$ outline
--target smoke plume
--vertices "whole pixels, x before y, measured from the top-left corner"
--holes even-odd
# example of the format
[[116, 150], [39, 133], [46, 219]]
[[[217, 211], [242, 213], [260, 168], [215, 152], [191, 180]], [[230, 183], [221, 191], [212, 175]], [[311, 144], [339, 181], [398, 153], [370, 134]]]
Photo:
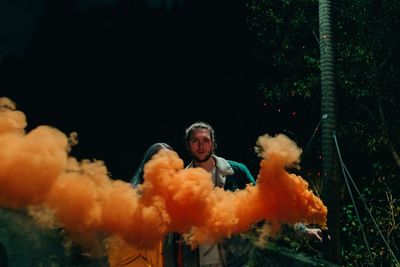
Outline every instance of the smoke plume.
[[77, 142], [74, 135], [69, 136], [50, 126], [40, 126], [28, 132], [24, 131], [27, 125], [24, 113], [17, 110], [14, 103], [8, 98], [0, 98], [0, 207], [22, 210], [27, 210], [40, 223], [49, 227], [61, 227], [76, 241], [88, 247], [99, 239], [117, 236], [127, 243], [140, 248], [153, 248], [170, 231], [185, 233], [188, 243], [194, 246], [200, 243], [215, 240], [249, 230], [251, 225], [261, 220], [267, 220], [277, 231], [282, 223], [292, 224], [297, 222], [314, 223], [325, 228], [327, 210], [322, 201], [308, 189], [308, 183], [300, 177], [287, 172], [287, 167], [298, 164], [301, 151], [294, 142], [283, 135], [272, 137], [267, 135], [259, 137], [257, 144], [259, 155], [262, 159], [256, 185], [248, 185], [246, 189], [233, 192], [225, 191], [220, 188], [213, 188], [209, 174], [205, 170], [198, 168], [184, 169], [184, 163], [174, 151], [162, 150], [145, 165], [145, 182], [136, 189], [128, 183], [110, 178], [104, 162], [85, 160], [79, 161], [71, 155], [71, 145]]

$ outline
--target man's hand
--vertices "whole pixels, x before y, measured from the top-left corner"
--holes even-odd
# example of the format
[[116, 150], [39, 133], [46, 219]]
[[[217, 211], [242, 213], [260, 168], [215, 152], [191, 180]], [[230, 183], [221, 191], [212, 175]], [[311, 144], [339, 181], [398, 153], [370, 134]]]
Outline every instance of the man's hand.
[[322, 242], [322, 230], [318, 228], [307, 228], [306, 230], [306, 234], [308, 238], [318, 240], [316, 241]]

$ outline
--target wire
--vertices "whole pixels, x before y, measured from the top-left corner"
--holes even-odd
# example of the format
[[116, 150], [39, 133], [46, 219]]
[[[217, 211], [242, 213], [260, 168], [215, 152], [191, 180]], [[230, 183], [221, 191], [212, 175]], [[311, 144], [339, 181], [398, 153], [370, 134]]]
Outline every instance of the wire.
[[303, 153], [302, 154], [302, 159], [304, 156], [307, 152], [308, 151], [311, 144], [318, 130], [323, 118], [321, 118], [318, 123], [314, 130], [312, 135], [305, 148]]
[[397, 264], [397, 266], [400, 266], [400, 264], [394, 253], [390, 247], [390, 246], [380, 230], [380, 229], [375, 219], [368, 208], [367, 204], [366, 204], [364, 199], [358, 189], [354, 181], [348, 171], [346, 167], [345, 168], [345, 169], [351, 179], [350, 180], [355, 188], [361, 199], [365, 207], [374, 224], [378, 231], [385, 244], [395, 260]]
[[[346, 184], [348, 184], [347, 177], [348, 174], [348, 176], [355, 189], [359, 196], [364, 206], [372, 220], [378, 232], [385, 244], [395, 261], [398, 267], [399, 266], [400, 266], [399, 262], [387, 241], [383, 235], [375, 219], [371, 213], [363, 197], [350, 174], [342, 159], [336, 137], [335, 133], [334, 132], [333, 137], [335, 141], [336, 147], [339, 157], [340, 162], [342, 166], [342, 170], [346, 172], [347, 174], [344, 173]], [[349, 192], [351, 196], [354, 206], [355, 207], [356, 207], [353, 199], [352, 196], [349, 186], [348, 185]], [[356, 211], [357, 215], [358, 217], [358, 213]], [[359, 217], [360, 222], [361, 224], [361, 221]], [[371, 256], [370, 252], [369, 253]]]
[[341, 166], [342, 172], [345, 179], [346, 185], [349, 192], [350, 197], [354, 207], [356, 215], [358, 219], [362, 233], [364, 241], [366, 245], [367, 249], [372, 265], [375, 266], [374, 263], [370, 248], [367, 240], [363, 224], [358, 212], [358, 211], [352, 192], [346, 175], [344, 162], [343, 162], [339, 148], [335, 133], [334, 132], [333, 137], [335, 142], [336, 148]]

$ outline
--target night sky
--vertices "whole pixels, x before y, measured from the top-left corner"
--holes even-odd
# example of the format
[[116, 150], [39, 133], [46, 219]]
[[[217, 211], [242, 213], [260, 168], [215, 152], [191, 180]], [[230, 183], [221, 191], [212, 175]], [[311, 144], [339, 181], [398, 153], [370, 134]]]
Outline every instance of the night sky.
[[[303, 147], [314, 130], [303, 127], [302, 122], [307, 120], [307, 114], [293, 114], [295, 107], [286, 107], [281, 110], [264, 101], [256, 86], [259, 71], [252, 61], [251, 52], [255, 42], [245, 23], [245, 10], [243, 1], [186, 1], [183, 6], [168, 11], [147, 7], [139, 1], [98, 2], [86, 1], [87, 5], [72, 5], [70, 0], [61, 0], [49, 5], [44, 1], [38, 1], [37, 7], [31, 3], [21, 9], [15, 4], [3, 2], [1, 10], [2, 14], [8, 13], [9, 28], [2, 28], [0, 47], [2, 51], [0, 95], [10, 97], [26, 115], [29, 130], [43, 124], [52, 126], [67, 134], [74, 131], [78, 133], [79, 143], [73, 147], [71, 155], [80, 159], [98, 159], [104, 161], [113, 178], [129, 181], [148, 146], [155, 142], [161, 141], [170, 143], [187, 163], [187, 157], [183, 142], [184, 129], [192, 123], [199, 120], [208, 122], [215, 128], [218, 145], [217, 155], [246, 163], [255, 176], [260, 162], [252, 151], [258, 136], [264, 134], [286, 133]], [[25, 32], [25, 25], [32, 25], [32, 31]], [[308, 124], [314, 126], [318, 121], [313, 121]]]

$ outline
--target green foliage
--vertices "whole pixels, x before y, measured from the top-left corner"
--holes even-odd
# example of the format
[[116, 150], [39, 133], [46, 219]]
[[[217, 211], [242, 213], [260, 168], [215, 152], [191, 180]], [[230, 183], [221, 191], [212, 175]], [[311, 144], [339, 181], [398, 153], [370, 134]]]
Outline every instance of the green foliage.
[[[400, 2], [395, 0], [374, 1], [370, 0], [332, 1], [336, 61], [335, 65], [338, 116], [337, 131], [343, 158], [354, 174], [364, 179], [355, 177], [355, 181], [361, 188], [370, 210], [395, 254], [400, 255], [399, 247], [395, 241], [399, 239], [399, 205], [400, 193], [394, 182], [398, 177], [400, 166], [399, 152], [400, 148], [400, 57], [399, 45], [400, 41]], [[289, 1], [247, 0], [248, 24], [256, 43], [257, 56], [254, 61], [264, 75], [258, 79], [258, 87], [264, 94], [266, 101], [285, 104], [295, 98], [305, 110], [313, 109], [318, 110], [320, 106], [320, 80], [318, 30], [318, 1]], [[343, 187], [344, 208], [341, 220], [343, 237], [346, 242], [342, 242], [343, 260], [345, 266], [361, 266], [368, 265], [369, 257], [360, 230], [360, 226], [347, 192]], [[372, 256], [377, 266], [394, 266], [393, 258], [390, 257], [390, 252], [381, 239], [365, 209], [361, 214], [370, 246]], [[316, 121], [310, 121], [305, 127], [313, 128]], [[356, 199], [359, 209], [363, 209], [359, 199]], [[313, 154], [319, 153], [314, 149]]]
[[[371, 264], [371, 256], [375, 266], [396, 266], [396, 262], [381, 236], [375, 223], [361, 204], [357, 206], [358, 210], [361, 214], [362, 228], [360, 222], [355, 212], [354, 205], [349, 204], [343, 207], [343, 214], [341, 223], [344, 242], [342, 243], [343, 259], [347, 266], [362, 266]], [[369, 211], [375, 220], [379, 229], [390, 246], [393, 253], [397, 258], [400, 253], [400, 249], [395, 241], [400, 239], [400, 235], [399, 231], [400, 225], [400, 201], [393, 196], [399, 193], [395, 190], [393, 178], [381, 177], [374, 180], [373, 184], [363, 189], [362, 194]], [[369, 248], [369, 252], [366, 244], [361, 233], [362, 229], [365, 232]]]
[[400, 98], [400, 90], [398, 90], [400, 83], [400, 58], [398, 44], [395, 40], [400, 40], [400, 35], [397, 30], [400, 25], [400, 21], [394, 13], [400, 11], [399, 1], [385, 1], [379, 2], [365, 1], [350, 1], [343, 6], [337, 20], [337, 84], [339, 100], [339, 110], [341, 121], [341, 130], [356, 134], [355, 136], [365, 143], [365, 151], [372, 155], [381, 150], [390, 142], [398, 147], [400, 138], [398, 128], [399, 122], [399, 104], [394, 99]]
[[[379, 2], [368, 0], [359, 1], [341, 1], [335, 4], [336, 15], [334, 20], [337, 58], [336, 74], [339, 114], [339, 133], [353, 136], [360, 145], [363, 152], [373, 154], [386, 148], [384, 147], [392, 142], [397, 149], [399, 145], [400, 133], [397, 125], [400, 125], [400, 104], [395, 100], [400, 98], [400, 52], [398, 46], [400, 20], [397, 15], [400, 11], [400, 3], [394, 0]], [[264, 51], [256, 60], [264, 75], [258, 78], [258, 88], [270, 102], [286, 102], [290, 97], [299, 96], [310, 100], [318, 108], [320, 101], [320, 83], [318, 29], [318, 1], [269, 1], [247, 0], [247, 20], [250, 30], [254, 35], [257, 45], [255, 49]]]
[[318, 1], [309, 0], [305, 1], [267, 1], [249, 0], [246, 2], [247, 10], [247, 21], [250, 29], [259, 43], [259, 49], [268, 51], [268, 55], [261, 58], [261, 66], [266, 69], [265, 76], [260, 78], [258, 88], [263, 91], [267, 99], [273, 101], [283, 101], [292, 96], [300, 96], [309, 98], [318, 91], [319, 67], [319, 50], [318, 43], [315, 35], [318, 29], [318, 16], [314, 17], [309, 15], [318, 12]]

